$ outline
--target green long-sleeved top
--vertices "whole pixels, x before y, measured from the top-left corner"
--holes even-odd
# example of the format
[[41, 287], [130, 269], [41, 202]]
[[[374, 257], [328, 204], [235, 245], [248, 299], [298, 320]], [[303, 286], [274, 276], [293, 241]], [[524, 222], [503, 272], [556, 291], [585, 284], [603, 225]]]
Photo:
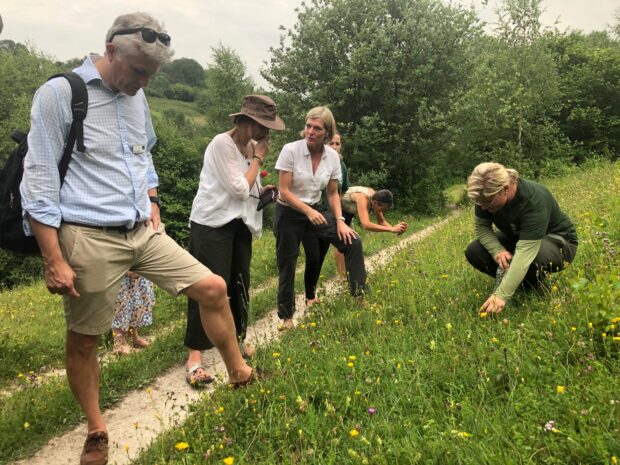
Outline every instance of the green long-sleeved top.
[[493, 257], [499, 252], [505, 250], [499, 241], [493, 229], [493, 225], [516, 242], [516, 246], [512, 261], [500, 285], [495, 294], [503, 300], [508, 301], [522, 281], [540, 249], [544, 237], [549, 234], [556, 234], [563, 237], [569, 242], [577, 243], [577, 237], [575, 228], [572, 222], [561, 210], [556, 200], [546, 187], [535, 182], [519, 178], [515, 197], [498, 211], [494, 213], [483, 210], [479, 206], [475, 206], [475, 236]]

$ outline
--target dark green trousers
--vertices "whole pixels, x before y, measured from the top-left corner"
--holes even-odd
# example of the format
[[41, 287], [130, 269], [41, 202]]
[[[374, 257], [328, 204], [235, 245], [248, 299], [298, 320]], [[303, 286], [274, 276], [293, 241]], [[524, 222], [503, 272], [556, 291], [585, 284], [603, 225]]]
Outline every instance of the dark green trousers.
[[[560, 236], [555, 234], [549, 234], [543, 238], [539, 252], [530, 266], [522, 283], [536, 288], [546, 274], [561, 271], [569, 263], [573, 261], [577, 250], [577, 243], [572, 243]], [[477, 239], [469, 244], [465, 252], [465, 255], [470, 264], [480, 271], [489, 275], [494, 279], [498, 265], [490, 254]], [[517, 241], [504, 234], [500, 230], [496, 232], [499, 241], [508, 251], [514, 254]]]

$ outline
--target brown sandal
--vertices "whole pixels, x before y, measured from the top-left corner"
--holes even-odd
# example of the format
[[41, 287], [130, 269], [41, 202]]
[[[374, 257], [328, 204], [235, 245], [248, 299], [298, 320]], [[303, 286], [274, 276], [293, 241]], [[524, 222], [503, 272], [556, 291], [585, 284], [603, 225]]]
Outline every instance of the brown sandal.
[[[197, 363], [187, 368], [186, 382], [194, 389], [203, 389], [209, 384], [214, 383], [214, 378], [210, 375], [206, 371], [205, 367], [198, 363]], [[205, 376], [201, 376], [198, 374], [199, 370], [203, 370]]]

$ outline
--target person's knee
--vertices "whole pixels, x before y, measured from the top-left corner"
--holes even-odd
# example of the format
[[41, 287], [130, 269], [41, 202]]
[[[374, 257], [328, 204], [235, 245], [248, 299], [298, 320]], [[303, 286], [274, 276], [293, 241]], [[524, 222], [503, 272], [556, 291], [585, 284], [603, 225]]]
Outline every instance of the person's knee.
[[227, 295], [227, 288], [226, 283], [223, 278], [216, 274], [212, 274], [197, 283], [198, 298], [196, 300], [201, 304], [214, 302], [226, 297]]
[[96, 335], [87, 335], [81, 334], [68, 330], [67, 333], [67, 342], [66, 347], [68, 356], [77, 356], [85, 358], [90, 356], [97, 351], [99, 337]]

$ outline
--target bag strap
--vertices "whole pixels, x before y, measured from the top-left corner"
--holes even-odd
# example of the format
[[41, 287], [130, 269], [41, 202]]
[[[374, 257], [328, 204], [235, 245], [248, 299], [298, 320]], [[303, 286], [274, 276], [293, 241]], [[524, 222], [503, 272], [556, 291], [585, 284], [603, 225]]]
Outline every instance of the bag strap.
[[60, 182], [62, 186], [71, 159], [74, 146], [77, 145], [77, 151], [84, 153], [86, 149], [84, 145], [83, 136], [83, 122], [86, 116], [88, 107], [88, 94], [85, 82], [76, 72], [67, 72], [51, 76], [48, 80], [60, 77], [67, 79], [71, 87], [72, 95], [71, 105], [72, 115], [72, 122], [63, 154], [58, 166], [60, 177]]

